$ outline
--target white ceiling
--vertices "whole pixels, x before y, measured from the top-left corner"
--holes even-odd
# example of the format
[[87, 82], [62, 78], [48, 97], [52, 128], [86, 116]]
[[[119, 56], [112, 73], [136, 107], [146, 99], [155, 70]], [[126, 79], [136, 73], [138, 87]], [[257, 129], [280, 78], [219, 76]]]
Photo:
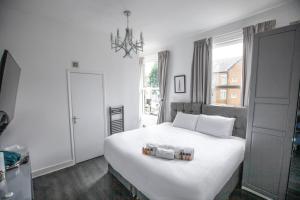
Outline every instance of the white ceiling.
[[137, 36], [142, 29], [146, 44], [146, 52], [167, 40], [174, 40], [182, 36], [203, 31], [250, 16], [258, 12], [288, 1], [289, 0], [1, 0], [1, 4], [20, 11], [34, 13], [76, 25], [84, 26], [105, 32], [109, 38], [110, 32], [115, 32], [118, 27], [122, 36], [126, 23], [125, 18], [122, 13], [123, 10], [128, 9], [132, 11], [132, 15], [130, 18], [130, 25]]

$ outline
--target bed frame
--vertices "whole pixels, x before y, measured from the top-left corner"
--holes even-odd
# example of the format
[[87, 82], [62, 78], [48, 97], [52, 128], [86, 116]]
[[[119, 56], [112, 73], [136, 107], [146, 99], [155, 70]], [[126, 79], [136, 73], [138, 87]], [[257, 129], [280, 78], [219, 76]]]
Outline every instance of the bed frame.
[[[178, 111], [186, 113], [197, 114], [218, 115], [228, 117], [232, 117], [236, 118], [233, 131], [233, 135], [238, 137], [245, 138], [246, 136], [247, 110], [243, 107], [228, 107], [208, 105], [197, 103], [186, 103], [173, 102], [171, 105], [171, 121], [173, 121]], [[241, 186], [242, 168], [242, 163], [235, 171], [230, 179], [216, 196], [214, 200], [227, 200], [234, 189]], [[133, 199], [146, 200], [150, 200], [133, 185], [121, 175], [109, 164], [108, 169], [111, 174], [115, 177], [131, 192]]]

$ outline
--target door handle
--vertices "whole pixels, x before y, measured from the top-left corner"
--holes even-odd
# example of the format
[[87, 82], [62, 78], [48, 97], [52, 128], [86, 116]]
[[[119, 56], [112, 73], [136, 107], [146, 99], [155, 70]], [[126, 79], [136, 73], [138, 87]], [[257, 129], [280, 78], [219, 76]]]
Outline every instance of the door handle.
[[73, 123], [76, 124], [78, 119], [81, 119], [75, 116], [73, 116], [72, 119]]

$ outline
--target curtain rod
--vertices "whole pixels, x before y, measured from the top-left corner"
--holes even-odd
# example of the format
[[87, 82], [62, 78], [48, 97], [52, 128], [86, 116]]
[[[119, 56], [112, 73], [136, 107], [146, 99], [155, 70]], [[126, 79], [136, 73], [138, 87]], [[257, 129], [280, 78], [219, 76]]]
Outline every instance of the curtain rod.
[[240, 34], [242, 34], [243, 30], [242, 32], [242, 29], [240, 29], [233, 31], [229, 32], [214, 36], [212, 37], [217, 39], [220, 38], [225, 37], [229, 35]]

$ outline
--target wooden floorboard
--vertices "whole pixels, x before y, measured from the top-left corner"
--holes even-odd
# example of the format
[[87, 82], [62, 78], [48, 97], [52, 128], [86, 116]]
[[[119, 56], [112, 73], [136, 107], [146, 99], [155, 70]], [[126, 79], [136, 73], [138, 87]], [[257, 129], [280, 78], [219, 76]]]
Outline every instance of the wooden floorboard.
[[[132, 199], [128, 190], [116, 179], [109, 173], [107, 172], [108, 166], [103, 156], [87, 161], [83, 162], [71, 167], [46, 175], [34, 179], [33, 184], [35, 200], [107, 200], [127, 200]], [[258, 197], [240, 189], [236, 189], [231, 196], [229, 200], [262, 200]]]

